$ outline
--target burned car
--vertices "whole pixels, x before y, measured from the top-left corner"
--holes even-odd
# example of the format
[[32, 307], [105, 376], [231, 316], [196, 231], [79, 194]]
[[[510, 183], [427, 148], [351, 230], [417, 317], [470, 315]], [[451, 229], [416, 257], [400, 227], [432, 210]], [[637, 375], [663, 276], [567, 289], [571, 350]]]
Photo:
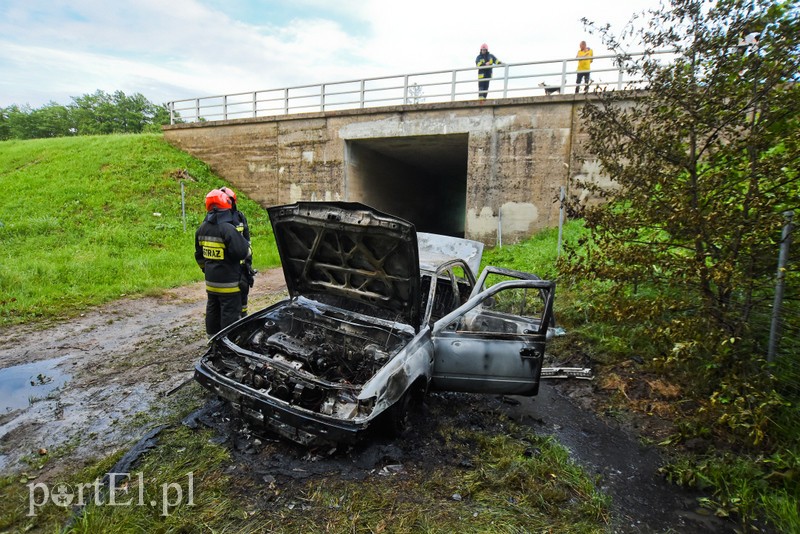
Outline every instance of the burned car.
[[202, 386], [226, 399], [250, 423], [305, 445], [353, 443], [369, 429], [377, 428], [397, 434], [404, 429], [410, 402], [430, 390], [526, 395], [537, 395], [548, 329], [553, 318], [554, 283], [531, 274], [488, 266], [476, 280], [484, 245], [476, 241], [416, 232], [412, 223], [353, 202], [300, 202], [268, 209], [290, 297], [240, 320], [215, 335], [195, 368], [195, 378]]

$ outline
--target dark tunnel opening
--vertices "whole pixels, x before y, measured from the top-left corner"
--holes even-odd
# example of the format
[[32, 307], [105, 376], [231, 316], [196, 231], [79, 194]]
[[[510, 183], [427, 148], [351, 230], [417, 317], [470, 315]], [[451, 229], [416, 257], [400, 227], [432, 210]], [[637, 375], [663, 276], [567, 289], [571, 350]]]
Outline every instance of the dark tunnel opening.
[[418, 231], [435, 233], [459, 237], [464, 237], [465, 230], [468, 147], [468, 134], [454, 134], [362, 139], [346, 141], [346, 168], [347, 200], [363, 203], [384, 212], [401, 217], [413, 223]]

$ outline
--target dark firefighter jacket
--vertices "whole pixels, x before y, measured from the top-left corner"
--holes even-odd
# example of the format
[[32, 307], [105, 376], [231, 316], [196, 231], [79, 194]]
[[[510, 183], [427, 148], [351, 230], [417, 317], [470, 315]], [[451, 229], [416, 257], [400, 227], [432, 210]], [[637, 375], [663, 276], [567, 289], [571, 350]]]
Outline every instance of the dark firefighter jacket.
[[250, 256], [250, 247], [248, 242], [242, 234], [237, 230], [231, 210], [218, 210], [214, 208], [207, 216], [196, 232], [195, 239], [195, 257], [198, 264], [204, 272], [207, 292], [224, 294], [238, 292], [242, 267], [241, 262]]
[[[251, 242], [249, 226], [245, 215], [241, 211], [237, 210], [235, 204], [232, 210], [232, 215], [233, 219], [232, 223], [236, 228], [245, 238], [249, 245]], [[241, 262], [242, 269], [242, 273], [248, 285], [252, 287], [254, 283], [254, 276], [255, 272], [252, 267], [252, 254]]]
[[[475, 62], [477, 67], [496, 65], [500, 65], [502, 63], [492, 54], [487, 52], [486, 54], [479, 54], [476, 58]], [[487, 78], [491, 78], [493, 69], [489, 68], [479, 69], [478, 74], [479, 79]]]

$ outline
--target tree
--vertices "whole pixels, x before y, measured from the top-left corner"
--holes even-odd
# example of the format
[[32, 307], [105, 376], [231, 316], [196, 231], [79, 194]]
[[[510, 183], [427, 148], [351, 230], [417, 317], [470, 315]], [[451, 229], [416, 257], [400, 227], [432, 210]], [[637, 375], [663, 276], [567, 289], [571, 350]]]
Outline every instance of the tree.
[[95, 93], [72, 98], [73, 102], [65, 107], [52, 101], [40, 108], [34, 109], [27, 105], [22, 107], [15, 105], [0, 110], [0, 140], [13, 139], [27, 139], [73, 135], [77, 134], [86, 135], [125, 133], [160, 132], [160, 126], [170, 123], [169, 109], [164, 105], [155, 105], [138, 92], [128, 97], [121, 90], [110, 94], [98, 89]]
[[422, 87], [417, 84], [418, 83], [413, 83], [410, 87], [409, 85], [407, 103], [415, 104], [419, 104], [424, 103], [425, 99]]
[[32, 126], [32, 138], [39, 138], [56, 137], [72, 135], [75, 131], [70, 112], [70, 110], [66, 107], [51, 101], [43, 107], [30, 112], [29, 120]]
[[[800, 25], [794, 2], [760, 0], [671, 0], [660, 10], [647, 13], [648, 26], [636, 29], [635, 20], [626, 30], [626, 37], [638, 35], [646, 52], [644, 59], [632, 59], [609, 29], [589, 23], [632, 76], [639, 75], [646, 88], [629, 103], [631, 94], [623, 91], [598, 92], [596, 100], [589, 99], [581, 112], [590, 138], [587, 149], [596, 156], [615, 187], [603, 189], [585, 184], [605, 197], [606, 202], [586, 209], [585, 218], [590, 235], [585, 256], [572, 252], [564, 272], [573, 277], [588, 277], [609, 282], [613, 296], [631, 295], [643, 286], [655, 290], [650, 302], [624, 311], [631, 319], [652, 321], [663, 342], [675, 353], [714, 359], [714, 368], [729, 372], [738, 364], [747, 363], [765, 352], [766, 340], [748, 333], [759, 308], [768, 311], [784, 212], [799, 208], [800, 90], [798, 86]], [[760, 31], [759, 47], [748, 50], [736, 48], [743, 34]], [[674, 48], [674, 60], [664, 64], [654, 52]]]
[[93, 94], [80, 97], [73, 97], [73, 103], [70, 107], [75, 117], [78, 134], [142, 133], [148, 125], [155, 124], [161, 125], [169, 123], [169, 116], [164, 106], [156, 106], [138, 92], [128, 96], [122, 91], [116, 91], [112, 95], [99, 90]]
[[3, 125], [0, 130], [4, 139], [30, 139], [36, 137], [36, 127], [32, 119], [31, 115], [33, 111], [29, 106], [20, 107], [16, 105], [12, 105], [2, 110], [2, 121]]

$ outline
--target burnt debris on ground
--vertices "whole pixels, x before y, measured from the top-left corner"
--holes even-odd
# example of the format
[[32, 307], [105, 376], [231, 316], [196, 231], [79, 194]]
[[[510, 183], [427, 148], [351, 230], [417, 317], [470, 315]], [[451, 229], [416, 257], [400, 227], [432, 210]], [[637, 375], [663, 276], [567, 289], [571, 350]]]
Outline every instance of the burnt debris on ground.
[[[369, 478], [389, 475], [402, 476], [406, 471], [430, 472], [436, 469], [471, 469], [469, 456], [445, 443], [437, 429], [448, 425], [495, 435], [512, 433], [514, 424], [531, 429], [534, 433], [551, 435], [569, 450], [571, 459], [597, 477], [599, 489], [613, 497], [611, 531], [618, 533], [682, 532], [687, 533], [728, 533], [734, 531], [736, 524], [715, 517], [697, 506], [698, 493], [673, 486], [657, 473], [661, 458], [654, 448], [643, 446], [636, 437], [623, 428], [597, 418], [594, 414], [578, 407], [556, 385], [544, 384], [538, 397], [511, 397], [453, 393], [433, 393], [411, 413], [410, 427], [401, 438], [393, 439], [373, 435], [356, 445], [337, 449], [310, 449], [253, 429], [244, 423], [227, 403], [211, 405], [196, 421], [214, 430], [218, 442], [231, 450], [232, 462], [226, 473], [245, 477], [249, 482], [273, 490], [267, 506], [281, 507], [296, 499], [303, 483], [316, 478], [331, 478], [369, 482]], [[591, 395], [591, 385], [581, 380], [586, 394]], [[576, 387], [573, 381], [569, 386], [574, 397]]]

